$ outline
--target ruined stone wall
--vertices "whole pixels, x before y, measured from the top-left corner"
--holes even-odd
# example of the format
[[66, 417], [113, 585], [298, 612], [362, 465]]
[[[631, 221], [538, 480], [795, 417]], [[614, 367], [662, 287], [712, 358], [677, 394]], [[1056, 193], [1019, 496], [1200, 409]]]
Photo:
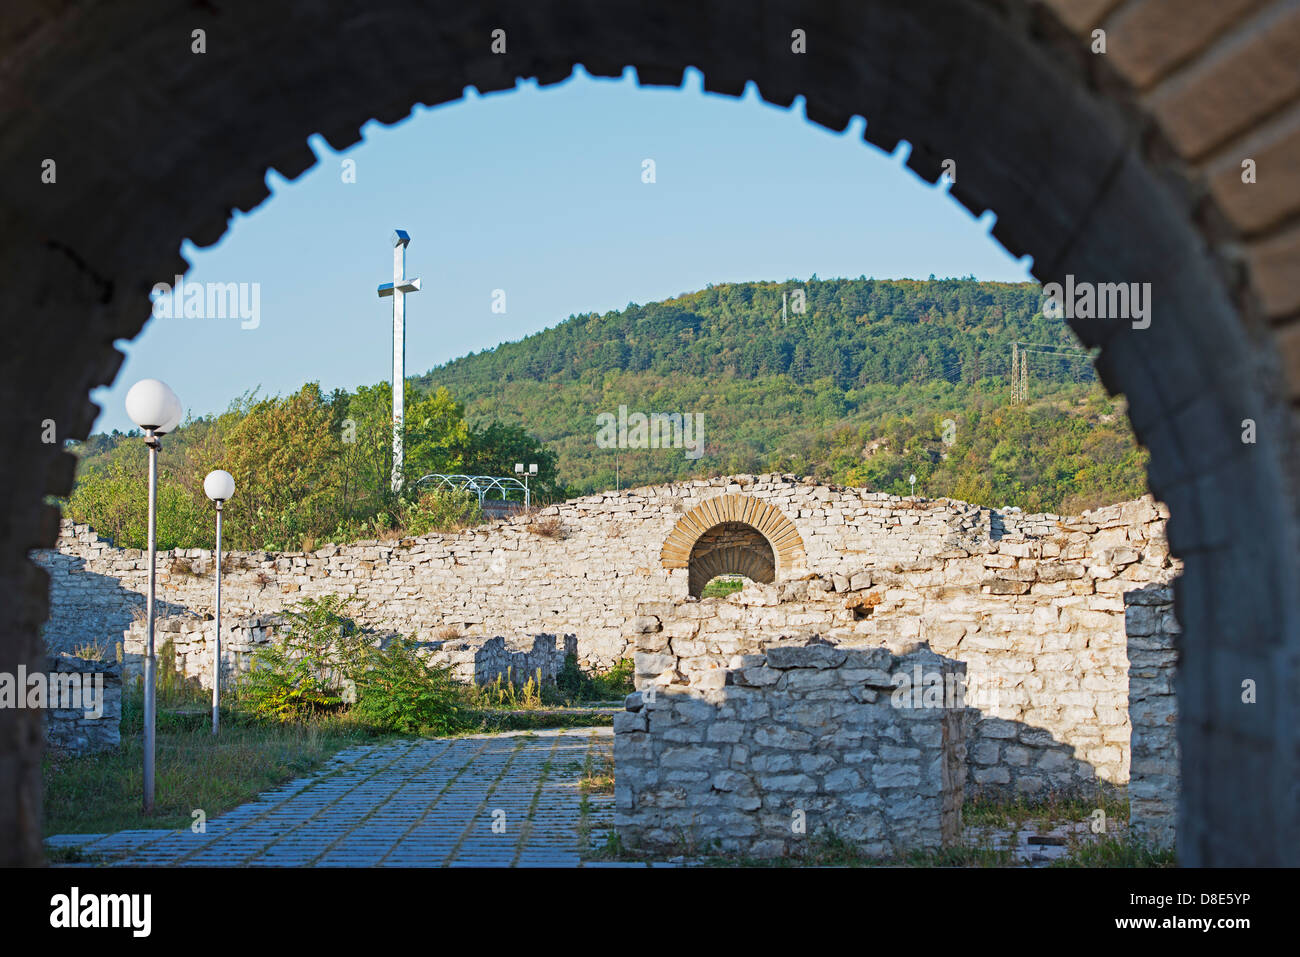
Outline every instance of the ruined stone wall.
[[[899, 671], [960, 675], [964, 667], [920, 649], [897, 657], [884, 649], [841, 649], [822, 643], [784, 642], [759, 653], [737, 655], [709, 673], [708, 681], [647, 681], [615, 719], [615, 826], [626, 848], [662, 853], [721, 851], [765, 858], [799, 854], [827, 831], [877, 857], [959, 843], [966, 708], [893, 707], [892, 675]], [[654, 656], [639, 655], [643, 666]]]
[[[563, 668], [567, 654], [576, 654], [576, 639], [571, 635], [560, 638], [551, 634], [538, 634], [519, 639], [500, 636], [435, 639], [418, 643], [415, 648], [429, 663], [450, 668], [457, 680], [484, 685], [500, 677], [519, 685], [531, 678], [552, 684]], [[216, 622], [185, 613], [155, 621], [155, 654], [169, 643], [177, 673], [197, 680], [203, 688], [212, 688], [212, 643]], [[251, 667], [254, 653], [283, 635], [284, 625], [280, 615], [253, 616], [235, 621], [223, 620], [221, 666], [223, 686]], [[129, 681], [142, 677], [147, 648], [147, 633], [144, 621], [133, 622], [124, 635], [124, 674]], [[387, 635], [376, 634], [376, 640], [382, 641]]]
[[85, 686], [95, 683], [96, 713], [90, 713], [86, 707], [66, 708], [50, 706], [45, 709], [45, 740], [49, 748], [71, 754], [93, 753], [118, 747], [120, 743], [122, 676], [117, 661], [94, 661], [67, 655], [56, 655], [50, 659], [48, 672], [52, 687], [56, 680], [66, 684], [69, 678]]
[[[937, 654], [967, 665], [966, 703], [977, 709], [969, 733], [970, 790], [1041, 798], [1050, 792], [1092, 793], [1102, 785], [1125, 786], [1130, 777], [1129, 625], [1142, 630], [1149, 619], [1125, 604], [1166, 598], [1178, 568], [1170, 559], [1164, 535], [1165, 512], [1147, 500], [1097, 510], [1077, 519], [1027, 517], [1006, 523], [994, 538], [978, 538], [908, 562], [859, 562], [856, 567], [766, 586], [751, 585], [726, 599], [642, 604], [629, 640], [635, 643], [641, 676], [703, 688], [721, 680], [731, 656], [760, 652], [770, 641], [817, 636], [843, 647], [885, 648], [900, 655], [923, 643]], [[1173, 668], [1176, 624], [1166, 606], [1160, 631], [1137, 635], [1138, 667], [1167, 675]], [[1145, 734], [1153, 715], [1145, 708], [1138, 716]]]
[[[1140, 719], [1156, 762], [1170, 745], [1160, 734], [1174, 703], [1168, 696], [1130, 715], [1126, 594], [1167, 587], [1181, 569], [1170, 558], [1165, 535], [1167, 509], [1147, 498], [1068, 517], [990, 510], [960, 502], [915, 500], [769, 475], [698, 480], [590, 496], [461, 532], [400, 541], [324, 547], [308, 554], [230, 553], [223, 578], [223, 612], [231, 622], [273, 614], [301, 597], [331, 593], [356, 596], [365, 605], [357, 616], [365, 626], [411, 634], [432, 647], [449, 629], [463, 636], [461, 671], [525, 651], [533, 635], [571, 635], [581, 664], [603, 668], [636, 650], [625, 624], [645, 608], [658, 608], [666, 624], [689, 610], [689, 568], [665, 566], [664, 545], [676, 528], [726, 495], [775, 507], [797, 532], [801, 542], [777, 570], [776, 592], [749, 585], [732, 601], [717, 605], [704, 631], [745, 626], [751, 639], [819, 635], [848, 646], [887, 648], [897, 655], [924, 641], [936, 654], [966, 663], [977, 714], [969, 735], [970, 788], [1030, 795], [1129, 782], [1134, 721]], [[50, 644], [118, 640], [144, 602], [145, 563], [141, 552], [115, 549], [87, 528], [64, 523], [58, 550], [35, 554], [52, 575]], [[212, 554], [188, 549], [159, 556], [159, 607], [162, 617], [211, 614]], [[1161, 631], [1141, 635], [1137, 679], [1167, 675], [1173, 664], [1171, 613]], [[1177, 782], [1172, 779], [1152, 794], [1153, 807], [1167, 807]], [[206, 638], [191, 655], [200, 676], [206, 665]]]
[[1154, 586], [1125, 593], [1128, 642], [1131, 734], [1130, 828], [1143, 841], [1164, 847], [1175, 844], [1176, 816], [1180, 783], [1180, 753], [1176, 730], [1178, 711], [1174, 688], [1177, 641], [1181, 631], [1174, 616], [1172, 588], [1165, 586]]
[[[1024, 519], [948, 500], [915, 502], [877, 493], [821, 485], [784, 475], [724, 477], [603, 493], [548, 507], [535, 517], [515, 516], [462, 532], [395, 541], [326, 546], [309, 553], [230, 552], [223, 560], [223, 610], [231, 618], [272, 613], [303, 597], [331, 593], [354, 595], [366, 603], [359, 620], [428, 639], [448, 625], [465, 635], [488, 637], [524, 633], [575, 634], [582, 663], [606, 667], [627, 653], [623, 626], [640, 602], [677, 600], [688, 595], [688, 570], [664, 568], [660, 554], [666, 537], [683, 515], [707, 499], [734, 492], [777, 507], [798, 529], [806, 554], [806, 566], [780, 570], [781, 575], [813, 570], [826, 574], [871, 563], [911, 562], [940, 553], [954, 544], [986, 538]], [[146, 559], [140, 550], [115, 548], [85, 526], [62, 523], [57, 550], [34, 552], [34, 559], [51, 573], [51, 616], [44, 633], [51, 647], [67, 648], [80, 641], [116, 642], [142, 608], [147, 584]], [[212, 552], [191, 549], [159, 553], [157, 599], [160, 616], [213, 613]]]

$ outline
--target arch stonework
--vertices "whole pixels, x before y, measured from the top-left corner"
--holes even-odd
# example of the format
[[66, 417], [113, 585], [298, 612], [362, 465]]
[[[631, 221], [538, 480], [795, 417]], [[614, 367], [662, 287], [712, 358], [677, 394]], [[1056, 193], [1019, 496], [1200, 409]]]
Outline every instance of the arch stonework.
[[[795, 526], [778, 507], [746, 495], [729, 493], [707, 499], [686, 513], [666, 536], [661, 552], [661, 565], [667, 569], [690, 569], [689, 584], [690, 594], [698, 596], [707, 582], [719, 574], [736, 573], [757, 581], [769, 582], [787, 575], [795, 568], [806, 568], [807, 558], [803, 540]], [[762, 556], [753, 554], [753, 549], [739, 542], [729, 543], [712, 560], [696, 552], [701, 540], [718, 529], [727, 526], [739, 526], [755, 530], [770, 548], [774, 565], [771, 577], [767, 577]], [[699, 580], [708, 571], [707, 577]]]
[[[579, 64], [598, 77], [635, 67], [640, 84], [679, 86], [686, 66], [700, 69], [707, 91], [738, 96], [752, 80], [766, 102], [788, 107], [802, 94], [810, 121], [839, 132], [861, 114], [867, 141], [887, 151], [909, 139], [908, 168], [935, 183], [949, 157], [958, 163], [951, 195], [976, 214], [997, 213], [993, 235], [1014, 255], [1031, 254], [1040, 281], [1151, 282], [1152, 322], [1142, 329], [1118, 320], [1073, 320], [1082, 342], [1099, 348], [1098, 373], [1109, 390], [1126, 393], [1134, 432], [1150, 452], [1150, 491], [1170, 506], [1169, 543], [1186, 568], [1175, 590], [1181, 637], [1179, 734], [1184, 786], [1179, 826], [1179, 859], [1188, 864], [1295, 864], [1300, 862], [1300, 704], [1293, 692], [1300, 674], [1300, 300], [1300, 192], [1293, 171], [1300, 140], [1300, 78], [1294, 69], [1300, 12], [1290, 1], [1177, 5], [1130, 0], [876, 0], [820, 6], [797, 0], [660, 0], [652, 14], [632, 0], [585, 4], [577, 16], [568, 0], [503, 0], [488, 9], [439, 0], [415, 8], [406, 0], [300, 5], [50, 4], [15, 0], [0, 38], [0, 110], [15, 120], [0, 130], [0, 310], [11, 348], [0, 352], [0, 502], [0, 590], [10, 601], [0, 625], [0, 671], [40, 667], [49, 578], [27, 555], [56, 542], [59, 514], [46, 498], [70, 493], [76, 460], [61, 445], [41, 442], [42, 421], [54, 420], [61, 439], [86, 437], [97, 413], [88, 391], [113, 380], [123, 360], [113, 341], [136, 336], [150, 315], [149, 288], [189, 268], [178, 252], [184, 238], [206, 247], [222, 238], [234, 210], [249, 211], [268, 198], [267, 169], [293, 180], [317, 161], [306, 140], [318, 132], [337, 150], [356, 144], [366, 121], [398, 122], [419, 104], [512, 88], [520, 76], [557, 84]], [[41, 714], [28, 708], [0, 710], [0, 864], [40, 862]], [[1239, 689], [1246, 678], [1259, 683], [1258, 703], [1243, 708]], [[509, 54], [491, 54], [491, 30], [508, 30]], [[190, 54], [191, 31], [207, 30], [207, 53]], [[807, 32], [807, 55], [791, 54], [793, 28]], [[1107, 30], [1107, 54], [1090, 52], [1092, 30]], [[1257, 161], [1258, 182], [1242, 184], [1242, 159]], [[47, 159], [57, 160], [57, 184], [40, 181]], [[1260, 439], [1242, 442], [1246, 419]]]

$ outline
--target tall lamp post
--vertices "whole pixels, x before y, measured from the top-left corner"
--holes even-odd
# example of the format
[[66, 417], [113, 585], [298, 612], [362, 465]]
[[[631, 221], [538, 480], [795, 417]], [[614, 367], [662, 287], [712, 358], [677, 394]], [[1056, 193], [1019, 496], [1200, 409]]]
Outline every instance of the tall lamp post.
[[154, 637], [154, 615], [156, 572], [156, 514], [157, 458], [161, 436], [173, 431], [181, 420], [183, 410], [179, 397], [164, 383], [155, 379], [145, 379], [136, 383], [128, 392], [125, 403], [128, 416], [145, 432], [145, 442], [149, 450], [148, 483], [148, 585], [146, 615], [147, 623], [147, 654], [145, 668], [143, 805], [144, 812], [151, 812], [154, 806], [156, 705], [155, 692], [156, 668]]
[[527, 509], [530, 505], [529, 477], [538, 475], [538, 466], [535, 464], [529, 464], [526, 472], [525, 467], [522, 463], [515, 463], [515, 473], [522, 476], [525, 487], [525, 506]]
[[220, 636], [221, 618], [221, 536], [223, 503], [233, 496], [235, 488], [233, 477], [225, 470], [214, 470], [207, 475], [204, 481], [204, 490], [207, 497], [215, 503], [216, 512], [215, 563], [215, 641], [213, 645], [212, 668], [213, 679], [212, 714], [212, 730], [214, 735], [218, 733], [219, 723], [219, 694], [221, 667], [221, 640]]

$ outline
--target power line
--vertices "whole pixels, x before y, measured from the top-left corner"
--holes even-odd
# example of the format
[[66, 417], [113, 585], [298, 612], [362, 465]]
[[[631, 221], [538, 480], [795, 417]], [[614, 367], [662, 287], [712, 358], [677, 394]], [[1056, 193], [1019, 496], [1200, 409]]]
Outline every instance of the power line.
[[1090, 364], [1095, 357], [1089, 352], [1075, 350], [1065, 351], [1068, 347], [1047, 343], [1022, 343], [1018, 341], [1012, 341], [1012, 369], [1011, 373], [1012, 387], [1012, 404], [1028, 403], [1028, 354], [1045, 355], [1064, 360], [1086, 359]]

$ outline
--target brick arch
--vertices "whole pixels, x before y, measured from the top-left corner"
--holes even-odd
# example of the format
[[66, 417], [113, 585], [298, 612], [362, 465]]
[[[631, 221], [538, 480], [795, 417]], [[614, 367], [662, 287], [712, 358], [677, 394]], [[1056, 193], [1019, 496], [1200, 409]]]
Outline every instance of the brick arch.
[[[41, 443], [39, 422], [53, 418], [63, 438], [85, 438], [95, 414], [88, 390], [113, 380], [123, 358], [111, 343], [138, 334], [150, 313], [148, 289], [188, 267], [177, 251], [186, 236], [202, 247], [221, 239], [233, 210], [250, 210], [267, 198], [266, 170], [294, 179], [316, 161], [305, 141], [318, 131], [336, 149], [358, 142], [365, 121], [397, 122], [416, 104], [457, 100], [469, 84], [483, 92], [510, 89], [520, 75], [555, 84], [580, 63], [593, 75], [612, 76], [633, 65], [642, 84], [679, 85], [685, 66], [700, 68], [708, 91], [738, 96], [751, 79], [767, 102], [787, 107], [802, 94], [810, 121], [837, 131], [864, 115], [867, 141], [887, 151], [909, 139], [908, 167], [933, 183], [947, 157], [958, 163], [952, 195], [975, 213], [996, 212], [995, 238], [1015, 255], [1031, 253], [1039, 280], [1151, 281], [1157, 316], [1148, 330], [1093, 320], [1073, 324], [1085, 343], [1101, 348], [1097, 371], [1110, 391], [1126, 393], [1135, 434], [1150, 450], [1150, 489], [1170, 506], [1169, 542], [1187, 568], [1174, 593], [1183, 630], [1178, 712], [1185, 785], [1178, 832], [1184, 864], [1300, 863], [1300, 816], [1295, 813], [1300, 708], [1290, 691], [1300, 679], [1300, 428], [1300, 197], [1291, 174], [1299, 126], [1294, 52], [1300, 14], [1287, 0], [1197, 5], [1197, 14], [1145, 0], [938, 0], [837, 3], [660, 0], [652, 15], [632, 0], [588, 4], [574, 17], [569, 0], [503, 0], [486, 9], [447, 0], [354, 3], [183, 5], [144, 0], [138, 3], [16, 4], [0, 37], [0, 111], [19, 119], [0, 130], [0, 320], [14, 348], [0, 352], [0, 502], [0, 591], [12, 600], [0, 628], [0, 671], [38, 667], [48, 579], [28, 558], [28, 549], [54, 545], [58, 514], [45, 497], [69, 494], [76, 462], [61, 446]], [[40, 715], [24, 708], [0, 711], [0, 864], [39, 862]], [[1236, 705], [1243, 677], [1261, 681], [1258, 705]], [[1258, 183], [1242, 188], [1241, 158], [1258, 161]], [[489, 35], [507, 28], [510, 53], [492, 56]], [[57, 159], [57, 186], [39, 182], [44, 158]], [[1095, 27], [1107, 29], [1107, 55], [1088, 51]], [[207, 54], [189, 54], [190, 33], [207, 30]], [[790, 31], [806, 30], [808, 54], [791, 54]], [[1260, 438], [1250, 445], [1238, 438], [1247, 418]], [[1221, 815], [1220, 807], [1250, 807], [1250, 815]]]
[[[704, 572], [700, 563], [712, 549], [696, 552], [701, 542], [710, 545], [709, 536], [716, 536], [719, 530], [734, 526], [753, 530], [770, 548], [773, 565], [771, 578], [752, 578], [756, 581], [772, 581], [789, 573], [793, 568], [806, 566], [806, 554], [802, 538], [793, 523], [775, 506], [746, 495], [729, 493], [707, 499], [684, 515], [669, 533], [661, 549], [661, 565], [667, 569], [690, 568], [690, 592], [698, 596], [697, 577]], [[753, 554], [752, 545], [735, 544], [734, 561], [740, 561], [739, 552], [751, 552], [743, 559], [747, 567], [760, 572], [759, 556]], [[716, 572], [698, 583], [700, 591], [712, 577], [734, 569]], [[708, 561], [709, 567], [722, 567], [723, 557]]]

